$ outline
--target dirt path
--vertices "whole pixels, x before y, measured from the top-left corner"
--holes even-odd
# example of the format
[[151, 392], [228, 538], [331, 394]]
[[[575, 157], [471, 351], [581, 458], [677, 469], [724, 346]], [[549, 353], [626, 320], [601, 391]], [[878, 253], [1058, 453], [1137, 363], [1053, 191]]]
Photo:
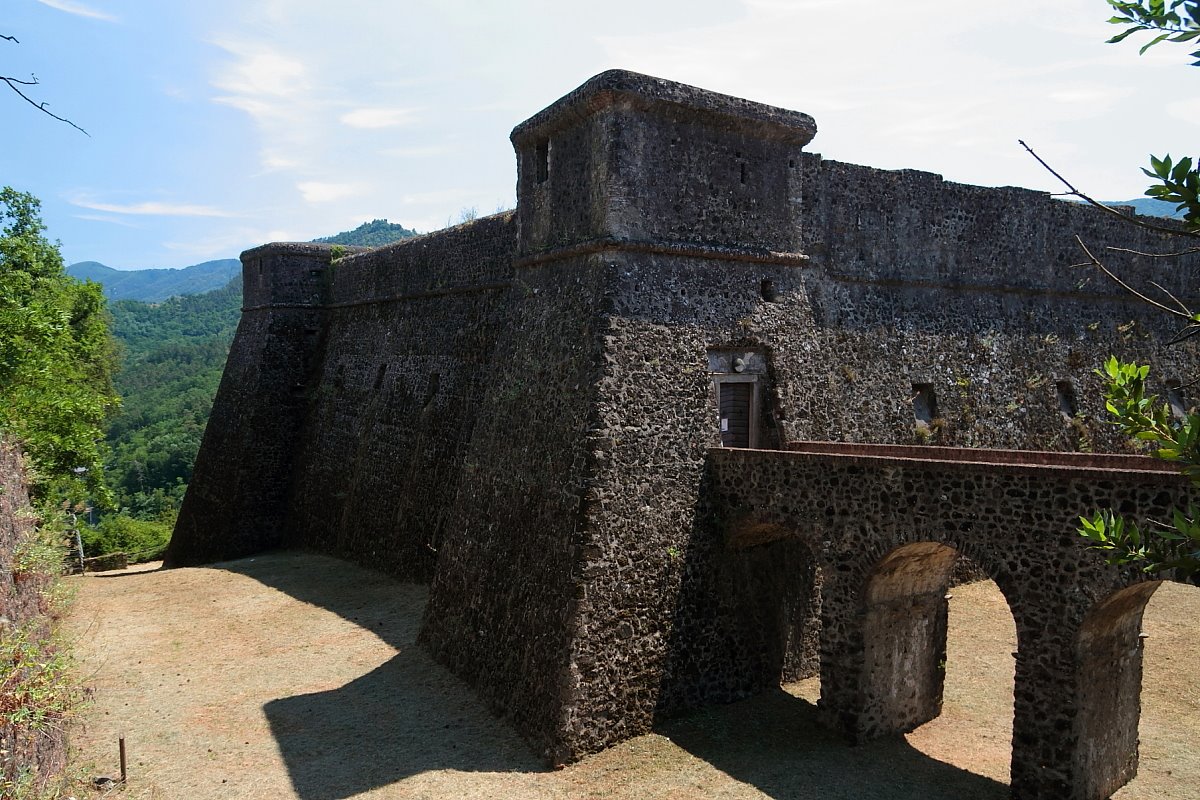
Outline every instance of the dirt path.
[[[118, 735], [128, 738], [130, 785], [118, 795], [127, 798], [256, 798], [318, 800], [349, 798], [662, 798], [783, 798], [832, 800], [856, 798], [1006, 798], [1011, 713], [1013, 625], [1002, 598], [990, 582], [954, 589], [944, 716], [904, 738], [849, 749], [815, 725], [816, 680], [680, 720], [558, 772], [545, 771], [513, 732], [478, 706], [472, 693], [414, 646], [427, 591], [320, 555], [281, 553], [200, 569], [151, 571], [146, 568], [73, 579], [79, 596], [71, 623], [96, 699], [75, 737], [76, 759], [89, 776], [115, 774]], [[1166, 584], [1148, 609], [1141, 775], [1116, 796], [1121, 799], [1200, 797], [1200, 689], [1196, 681], [1200, 590]]]

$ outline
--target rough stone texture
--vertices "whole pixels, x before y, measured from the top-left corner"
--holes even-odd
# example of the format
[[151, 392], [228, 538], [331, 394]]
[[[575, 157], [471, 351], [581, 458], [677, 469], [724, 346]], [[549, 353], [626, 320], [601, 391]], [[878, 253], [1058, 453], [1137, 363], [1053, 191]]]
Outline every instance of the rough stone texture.
[[330, 245], [284, 244], [259, 247], [243, 254], [244, 309], [222, 378], [172, 540], [163, 558], [167, 565], [181, 566], [237, 557], [295, 541], [283, 524], [289, 505], [297, 445], [312, 394], [328, 317]]
[[486, 385], [498, 330], [510, 322], [512, 263], [517, 228], [512, 213], [478, 220], [436, 235], [407, 240], [372, 252], [339, 260], [334, 266], [321, 364], [313, 378], [304, 433], [299, 437], [298, 464], [286, 520], [293, 541], [416, 579], [429, 580], [464, 473], [464, 462]]
[[[36, 520], [31, 510], [23, 460], [19, 447], [0, 434], [0, 637], [22, 636], [48, 647], [51, 634], [50, 608], [46, 595], [51, 579], [50, 575], [21, 571], [15, 557], [19, 546], [32, 535]], [[35, 773], [35, 788], [40, 791], [62, 776], [66, 766], [66, 734], [63, 724], [50, 724], [43, 730], [31, 731], [20, 725], [9, 725], [0, 717], [0, 780], [14, 780], [24, 769]]]
[[[824, 664], [829, 622], [888, 633], [871, 637], [868, 706], [829, 717], [856, 736], [909, 727], [938, 713], [945, 582], [955, 553], [974, 558], [972, 547], [937, 538], [876, 568], [860, 558], [847, 566], [869, 591], [821, 568], [830, 552], [853, 552], [877, 530], [873, 515], [818, 537], [776, 537], [769, 527], [722, 533], [713, 516], [711, 449], [721, 444], [718, 398], [741, 382], [757, 447], [783, 448], [799, 440], [890, 445], [901, 462], [909, 445], [1060, 451], [1123, 453], [1131, 448], [1102, 418], [1096, 366], [1110, 354], [1153, 363], [1156, 380], [1184, 380], [1196, 372], [1195, 342], [1165, 348], [1174, 324], [1080, 267], [1076, 233], [1095, 248], [1168, 249], [1168, 238], [1033, 191], [960, 186], [933, 175], [828, 162], [801, 150], [816, 130], [811, 117], [617, 70], [598, 76], [515, 129], [518, 210], [336, 262], [312, 245], [271, 245], [243, 255], [249, 300], [168, 558], [175, 565], [232, 556], [279, 544], [311, 546], [433, 583], [421, 641], [553, 761], [567, 761], [646, 730], [657, 718], [706, 703], [732, 700]], [[1017, 729], [1019, 746], [1050, 752], [1053, 778], [1013, 772], [1021, 797], [1051, 797], [1066, 782], [1089, 799], [1122, 778], [1087, 766], [1063, 766], [1105, 730], [1101, 753], [1129, 750], [1123, 727], [1102, 722], [1130, 715], [1124, 692], [1119, 713], [1096, 701], [1096, 721], [1051, 710], [1055, 723], [1085, 726], [1072, 736], [1040, 723]], [[1186, 297], [1200, 279], [1200, 260], [1172, 262], [1108, 252], [1105, 259], [1138, 287], [1153, 279]], [[1027, 510], [1041, 524], [1052, 514], [1079, 514], [1125, 485], [1113, 478], [1089, 494], [1080, 486]], [[949, 457], [999, 481], [1050, 457], [957, 451]], [[1102, 649], [1123, 646], [1137, 620], [1126, 613], [1096, 627], [1096, 658], [1136, 677], [1138, 666]], [[1092, 563], [1067, 528], [1043, 545], [1061, 564]], [[1078, 574], [1096, 578], [1092, 603], [1117, 590], [1110, 575], [1092, 564]], [[1046, 591], [1035, 579], [1013, 604], [1038, 603]], [[951, 490], [942, 505], [968, 516], [967, 495]], [[795, 463], [819, 463], [822, 445], [807, 444]], [[1092, 466], [1117, 470], [1129, 464], [1106, 455]], [[1026, 674], [1062, 668], [1061, 653]], [[892, 558], [877, 542], [866, 553]], [[1049, 497], [1028, 486], [1033, 503]]]
[[[1103, 798], [1135, 774], [1141, 668], [1140, 623], [1143, 608], [1157, 584], [1131, 568], [1108, 567], [1099, 555], [1082, 547], [1075, 532], [1079, 509], [1113, 507], [1142, 518], [1162, 518], [1173, 505], [1184, 504], [1195, 495], [1188, 483], [1156, 462], [1091, 468], [1080, 458], [1064, 457], [1058, 465], [953, 461], [945, 451], [929, 459], [896, 457], [894, 448], [881, 448], [880, 455], [756, 451], [719, 449], [709, 454], [711, 537], [753, 530], [757, 541], [794, 537], [806, 542], [822, 570], [821, 714], [856, 740], [910, 730], [940, 711], [942, 674], [937, 664], [945, 657], [946, 592], [955, 553], [963, 553], [994, 579], [1010, 603], [1018, 637], [1012, 779], [1014, 798]], [[742, 665], [709, 660], [702, 671], [710, 680], [732, 682], [745, 673]], [[686, 638], [677, 647], [694, 647]]]

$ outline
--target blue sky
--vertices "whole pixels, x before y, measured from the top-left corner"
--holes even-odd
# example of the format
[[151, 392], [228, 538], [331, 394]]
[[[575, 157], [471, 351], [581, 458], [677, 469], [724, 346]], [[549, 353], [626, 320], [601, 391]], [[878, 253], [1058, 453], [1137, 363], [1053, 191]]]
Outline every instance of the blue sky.
[[0, 41], [0, 74], [40, 79], [29, 93], [89, 131], [90, 138], [38, 112], [0, 85], [0, 182], [39, 195], [51, 237], [61, 240], [66, 261], [97, 260], [118, 268], [181, 267], [273, 240], [308, 240], [382, 217], [425, 232], [444, 226], [468, 207], [484, 214], [512, 205], [516, 169], [507, 136], [512, 127], [599, 71], [618, 66], [811, 113], [820, 131], [808, 149], [834, 159], [882, 167], [925, 169], [960, 182], [1059, 189], [1015, 142], [1022, 137], [1085, 190], [1110, 200], [1139, 196], [1147, 184], [1139, 170], [1149, 152], [1186, 155], [1198, 137], [1200, 102], [1188, 83], [1200, 77], [1181, 48], [1158, 47], [1139, 59], [1136, 46], [1104, 45], [1114, 28], [1103, 0], [1013, 0], [948, 4], [931, 0], [723, 0], [608, 0], [602, 3], [458, 0], [420, 1], [330, 0], [5, 0], [0, 33], [17, 36], [19, 44]]

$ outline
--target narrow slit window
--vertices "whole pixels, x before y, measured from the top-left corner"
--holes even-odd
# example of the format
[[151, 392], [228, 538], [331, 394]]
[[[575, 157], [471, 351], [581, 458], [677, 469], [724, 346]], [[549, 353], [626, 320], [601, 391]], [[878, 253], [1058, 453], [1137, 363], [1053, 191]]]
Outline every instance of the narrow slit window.
[[742, 163], [740, 166], [740, 180], [741, 184], [746, 184], [747, 173], [746, 164]]
[[536, 175], [536, 183], [541, 184], [548, 180], [549, 174], [549, 138], [543, 138], [537, 142], [535, 149]]
[[1057, 381], [1056, 387], [1059, 409], [1064, 418], [1071, 419], [1075, 417], [1078, 412], [1078, 403], [1077, 396], [1074, 384], [1070, 381]]
[[926, 383], [912, 383], [912, 401], [914, 416], [917, 424], [926, 427], [930, 427], [937, 416], [937, 407], [936, 398], [932, 384]]
[[1176, 380], [1166, 380], [1166, 397], [1167, 403], [1174, 418], [1180, 420], [1185, 419], [1187, 415], [1187, 407], [1183, 393], [1183, 389], [1180, 381]]
[[389, 365], [385, 363], [379, 366], [373, 388], [374, 391], [378, 391], [382, 385]]

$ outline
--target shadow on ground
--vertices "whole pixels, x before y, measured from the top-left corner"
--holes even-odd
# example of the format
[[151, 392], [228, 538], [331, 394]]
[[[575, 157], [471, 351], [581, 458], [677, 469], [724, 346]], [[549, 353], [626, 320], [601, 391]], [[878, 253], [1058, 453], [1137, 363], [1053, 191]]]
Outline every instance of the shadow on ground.
[[[425, 586], [407, 584], [318, 555], [277, 553], [213, 566], [236, 572], [368, 628], [399, 651], [394, 658], [340, 688], [270, 701], [263, 708], [297, 794], [304, 800], [341, 800], [427, 771], [546, 772], [545, 766], [504, 723], [488, 714], [472, 692], [414, 644], [428, 592]], [[663, 725], [658, 730], [681, 748], [723, 772], [779, 800], [874, 798], [936, 800], [1006, 798], [1009, 787], [935, 760], [910, 747], [902, 738], [852, 748], [817, 724], [814, 705], [779, 690], [733, 705], [710, 709]], [[566, 769], [585, 783], [588, 760]]]
[[900, 735], [854, 747], [818, 723], [816, 705], [778, 689], [732, 705], [703, 710], [659, 726], [658, 730], [678, 746], [717, 769], [777, 800], [862, 800], [872, 798], [891, 800], [1007, 800], [1010, 786], [931, 758], [910, 746]]
[[414, 644], [428, 593], [426, 586], [406, 583], [323, 556], [293, 553], [277, 553], [213, 566], [243, 574], [302, 601], [327, 610], [369, 630], [399, 652], [392, 659], [338, 689], [283, 698], [266, 703], [264, 711], [296, 792], [304, 800], [341, 800], [430, 770], [502, 772], [545, 769], [512, 730], [480, 707], [473, 693]]

